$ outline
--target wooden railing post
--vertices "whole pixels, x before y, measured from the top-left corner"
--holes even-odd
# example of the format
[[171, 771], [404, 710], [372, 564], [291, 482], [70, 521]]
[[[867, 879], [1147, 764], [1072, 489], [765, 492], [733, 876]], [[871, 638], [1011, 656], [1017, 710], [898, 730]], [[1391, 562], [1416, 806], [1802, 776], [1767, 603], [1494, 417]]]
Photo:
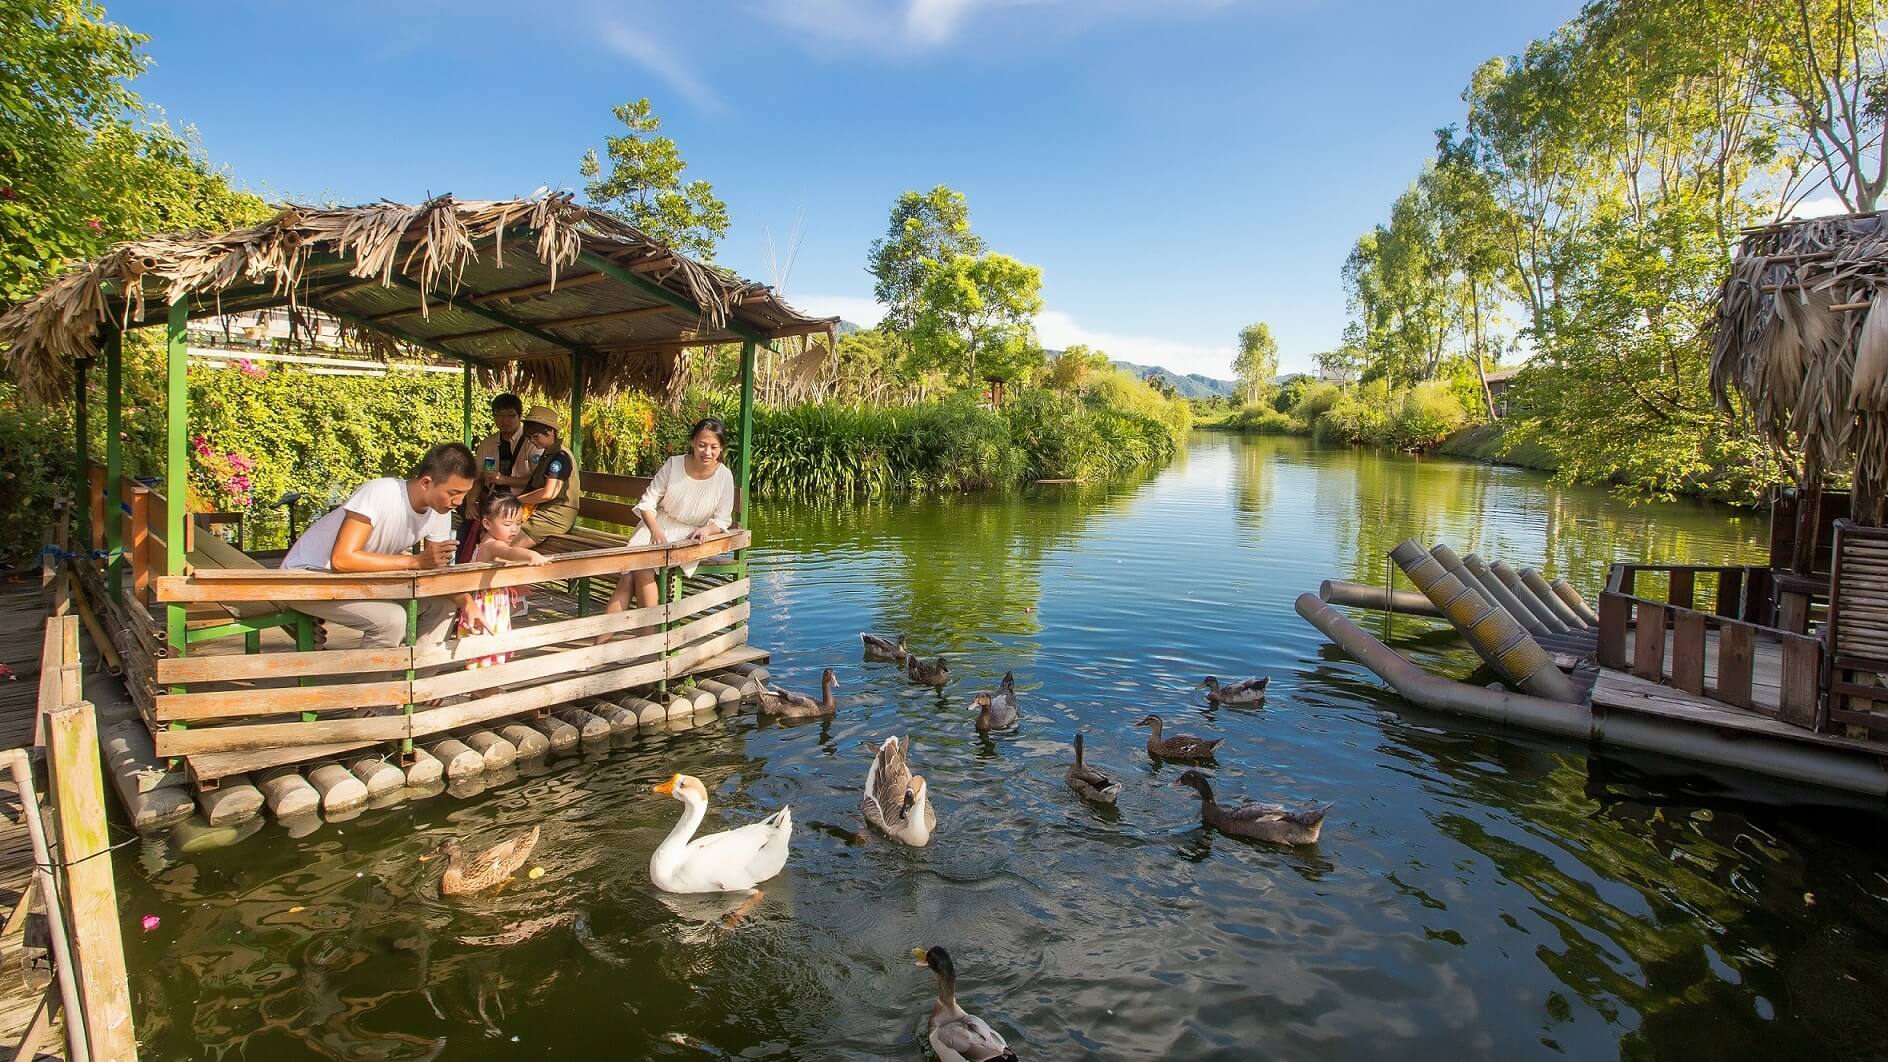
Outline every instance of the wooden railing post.
[[1600, 597], [1598, 613], [1599, 619], [1599, 637], [1597, 651], [1601, 666], [1617, 670], [1625, 670], [1627, 666], [1627, 655], [1625, 649], [1625, 638], [1630, 612], [1630, 599], [1617, 593], [1605, 592]]
[[52, 797], [59, 838], [69, 919], [72, 930], [83, 1015], [65, 1015], [68, 1023], [82, 1022], [91, 1058], [99, 1060], [135, 1060], [136, 1046], [119, 924], [120, 918], [108, 851], [110, 847], [95, 716], [92, 704], [81, 702], [48, 713], [48, 740]]
[[1656, 682], [1662, 681], [1665, 655], [1667, 607], [1658, 604], [1641, 600], [1637, 602], [1632, 671], [1637, 676]]
[[1706, 615], [1687, 608], [1674, 613], [1674, 628], [1671, 674], [1672, 683], [1676, 688], [1693, 694], [1704, 695], [1705, 683]]
[[1753, 707], [1752, 693], [1754, 662], [1754, 627], [1746, 623], [1726, 621], [1720, 628], [1719, 654], [1714, 695], [1716, 699], [1747, 709]]

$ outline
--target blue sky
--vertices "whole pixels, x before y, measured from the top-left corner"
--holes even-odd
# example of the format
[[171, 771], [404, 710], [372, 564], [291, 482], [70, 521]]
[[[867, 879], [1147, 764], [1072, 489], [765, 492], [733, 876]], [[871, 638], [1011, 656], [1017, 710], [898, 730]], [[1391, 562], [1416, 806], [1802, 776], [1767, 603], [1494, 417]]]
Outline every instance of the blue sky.
[[694, 3], [429, 0], [300, 4], [179, 0], [107, 0], [110, 17], [149, 35], [154, 66], [138, 88], [177, 123], [195, 125], [212, 159], [267, 196], [356, 203], [446, 192], [483, 199], [580, 186], [578, 159], [612, 129], [611, 106], [647, 94], [697, 176], [712, 180], [734, 219], [717, 258], [752, 279], [773, 280], [796, 223], [803, 235], [783, 288], [796, 306], [869, 322], [872, 314], [866, 252], [900, 191], [946, 183], [968, 195], [974, 226], [995, 249], [1043, 268], [1045, 345], [1090, 342], [1121, 358], [1226, 377], [1237, 329], [1258, 319], [1273, 325], [1285, 370], [1310, 369], [1312, 355], [1337, 343], [1345, 316], [1339, 269], [1356, 236], [1380, 220], [1432, 150], [1434, 129], [1460, 119], [1460, 91], [1480, 61], [1517, 52], [1576, 13], [1576, 0], [1471, 0], [1462, 3], [1322, 0], [712, 0]]

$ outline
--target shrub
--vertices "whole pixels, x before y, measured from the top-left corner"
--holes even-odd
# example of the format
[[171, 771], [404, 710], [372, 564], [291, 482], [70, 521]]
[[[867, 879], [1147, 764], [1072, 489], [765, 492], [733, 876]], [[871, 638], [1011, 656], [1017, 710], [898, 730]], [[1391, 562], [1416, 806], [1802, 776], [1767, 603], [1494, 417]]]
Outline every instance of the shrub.
[[1227, 425], [1241, 431], [1260, 434], [1288, 434], [1297, 429], [1292, 417], [1279, 411], [1267, 404], [1255, 404], [1244, 407], [1226, 421]]

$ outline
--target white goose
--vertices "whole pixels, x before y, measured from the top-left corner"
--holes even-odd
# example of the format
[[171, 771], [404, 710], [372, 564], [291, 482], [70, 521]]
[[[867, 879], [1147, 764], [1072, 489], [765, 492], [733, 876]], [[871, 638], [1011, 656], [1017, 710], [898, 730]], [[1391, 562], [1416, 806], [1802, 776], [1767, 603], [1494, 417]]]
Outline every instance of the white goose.
[[705, 814], [708, 794], [699, 779], [678, 773], [667, 782], [654, 787], [655, 792], [670, 795], [685, 804], [685, 811], [675, 827], [650, 857], [650, 880], [661, 890], [673, 893], [711, 893], [749, 890], [779, 874], [787, 860], [792, 825], [789, 807], [760, 822], [691, 840]]
[[896, 841], [914, 847], [926, 847], [936, 826], [936, 814], [928, 802], [928, 788], [924, 778], [911, 773], [907, 759], [909, 739], [889, 737], [877, 749], [866, 779], [862, 800], [862, 811], [868, 823]]

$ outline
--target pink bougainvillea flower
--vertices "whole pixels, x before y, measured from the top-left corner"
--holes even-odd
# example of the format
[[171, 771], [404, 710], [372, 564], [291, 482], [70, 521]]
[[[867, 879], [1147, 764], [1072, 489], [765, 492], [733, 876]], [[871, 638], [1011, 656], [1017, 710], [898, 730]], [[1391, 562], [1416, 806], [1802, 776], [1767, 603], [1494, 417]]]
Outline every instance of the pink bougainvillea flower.
[[102, 232], [104, 228], [100, 219], [94, 217], [88, 219], [87, 225], [93, 232]]

